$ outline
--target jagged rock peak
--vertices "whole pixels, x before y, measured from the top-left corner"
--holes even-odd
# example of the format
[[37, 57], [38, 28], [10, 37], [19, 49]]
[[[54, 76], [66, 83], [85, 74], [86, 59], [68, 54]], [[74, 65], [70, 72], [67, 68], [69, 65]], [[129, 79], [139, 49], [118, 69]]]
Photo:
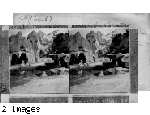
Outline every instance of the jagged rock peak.
[[42, 32], [44, 31], [39, 30], [38, 34], [39, 33], [41, 35], [45, 34]]
[[71, 34], [70, 37], [73, 37], [73, 34]]
[[53, 34], [52, 33], [48, 33], [49, 36]]
[[91, 29], [90, 34], [92, 34], [93, 36], [94, 32], [93, 29], [92, 31]]
[[81, 36], [81, 33], [79, 31], [74, 35], [77, 36]]
[[97, 33], [98, 37], [102, 37], [103, 35], [104, 34], [99, 31], [97, 31]]
[[36, 33], [34, 29], [30, 34], [31, 35], [36, 35]]
[[86, 38], [90, 37], [94, 37], [95, 36], [95, 32], [91, 30], [89, 34], [88, 32], [86, 35]]
[[17, 34], [18, 37], [22, 37], [22, 32], [20, 30]]

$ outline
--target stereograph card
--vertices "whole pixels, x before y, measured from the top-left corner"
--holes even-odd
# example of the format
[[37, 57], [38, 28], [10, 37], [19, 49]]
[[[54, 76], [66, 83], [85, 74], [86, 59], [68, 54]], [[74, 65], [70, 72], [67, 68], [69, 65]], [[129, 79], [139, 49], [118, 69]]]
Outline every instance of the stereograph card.
[[[5, 59], [9, 62], [8, 66], [9, 72], [6, 74], [10, 74], [10, 84], [9, 81], [6, 77], [3, 83], [7, 85], [7, 94], [10, 90], [9, 103], [14, 103], [138, 103], [138, 90], [149, 90], [149, 81], [148, 72], [149, 66], [148, 61], [145, 66], [142, 61], [143, 55], [138, 54], [149, 51], [145, 44], [148, 42], [147, 37], [149, 34], [147, 30], [148, 16], [145, 14], [143, 19], [141, 14], [67, 14], [56, 14], [44, 13], [42, 14], [14, 14], [14, 26], [9, 26], [9, 31], [6, 36], [8, 44], [7, 55]], [[140, 24], [144, 19], [145, 23]], [[145, 72], [144, 76], [142, 76], [143, 71]], [[129, 17], [137, 18], [135, 20]], [[8, 99], [0, 102], [8, 101]], [[10, 89], [8, 88], [9, 83], [10, 85]], [[144, 65], [145, 70], [142, 69]], [[146, 57], [145, 62], [148, 60]], [[143, 40], [140, 39], [142, 36]]]
[[[129, 69], [130, 68], [129, 59], [130, 55], [129, 50], [129, 38], [130, 30], [128, 27], [122, 28], [95, 28], [95, 26], [87, 26], [89, 28], [85, 28], [86, 26], [76, 26], [72, 25], [68, 26], [62, 25], [45, 25], [25, 26], [27, 25], [19, 26], [9, 26], [9, 41], [11, 52], [16, 52], [10, 55], [10, 94], [29, 94], [35, 92], [35, 94], [48, 93], [63, 93], [65, 86], [57, 86], [62, 84], [60, 82], [68, 83], [68, 94], [78, 94], [89, 94], [118, 93], [129, 93], [133, 90], [136, 94], [136, 87], [130, 88], [130, 75], [131, 73]], [[112, 53], [104, 54], [108, 50], [108, 46], [106, 47], [109, 43], [115, 42], [115, 40], [111, 41], [108, 35], [115, 38], [120, 37], [125, 41], [126, 46], [124, 50], [122, 50], [126, 53], [110, 54]], [[13, 46], [19, 46], [11, 44], [17, 43], [15, 38], [20, 38], [18, 39], [22, 42], [18, 42], [21, 51], [19, 52], [20, 58], [24, 61], [20, 61], [19, 65], [17, 64], [19, 59], [15, 61], [15, 58], [18, 52]], [[28, 51], [25, 45], [24, 45], [28, 40], [35, 45], [37, 45], [37, 49], [36, 53], [31, 54], [32, 50]], [[66, 70], [64, 68], [68, 68], [69, 76], [63, 78], [62, 72], [54, 71], [53, 68], [61, 68], [61, 70]], [[56, 61], [50, 58], [54, 58], [48, 56], [58, 56], [60, 60], [63, 56], [66, 63], [62, 64], [61, 59], [59, 63], [54, 63], [54, 66], [50, 64]], [[100, 100], [104, 100], [101, 102], [107, 102], [106, 99], [107, 98], [113, 99], [117, 97], [120, 98], [117, 94], [116, 97], [105, 96], [105, 98], [99, 95]], [[114, 59], [112, 58], [114, 55], [118, 58], [125, 57], [121, 59], [127, 60], [121, 63], [118, 61], [114, 63]], [[57, 83], [58, 78], [59, 80], [58, 73], [62, 79], [67, 78], [69, 82], [61, 80]], [[51, 47], [46, 47], [46, 43], [43, 42], [52, 42]], [[124, 101], [117, 101], [120, 102], [129, 102], [129, 94]], [[96, 39], [97, 44], [92, 43], [93, 38], [97, 38]], [[114, 52], [114, 44], [110, 51]], [[26, 54], [25, 59], [27, 60], [24, 60], [22, 54]], [[61, 31], [61, 27], [63, 27], [64, 35]], [[46, 32], [46, 29], [48, 34], [43, 33], [43, 31]], [[14, 70], [19, 68], [19, 72]], [[124, 100], [124, 96], [122, 96], [121, 100]], [[49, 34], [50, 30], [52, 31], [52, 34]], [[94, 52], [100, 50], [102, 52]], [[37, 62], [37, 66], [33, 64]], [[19, 76], [15, 80], [15, 76]], [[104, 37], [100, 38], [101, 34]], [[38, 51], [39, 48], [42, 51]], [[43, 67], [42, 65], [43, 61], [44, 62]], [[39, 66], [42, 66], [41, 70]], [[63, 68], [59, 66], [65, 66]], [[31, 74], [27, 73], [31, 71]], [[92, 98], [96, 98], [94, 95]], [[20, 40], [25, 39], [26, 41]], [[35, 46], [32, 48], [36, 48]], [[47, 55], [46, 53], [50, 53]], [[29, 59], [32, 57], [33, 59]], [[45, 81], [41, 81], [45, 79]], [[55, 82], [53, 81], [55, 78]], [[96, 31], [97, 33], [93, 32]]]
[[129, 13], [131, 14], [125, 13], [107, 13], [109, 14], [101, 13], [14, 13], [13, 16], [13, 24], [16, 25], [118, 25], [125, 24], [130, 26], [130, 29], [138, 29], [138, 54], [138, 64], [139, 62], [138, 71], [138, 78], [139, 82], [138, 83], [138, 87], [139, 91], [149, 91], [150, 89], [150, 76], [149, 78], [150, 70], [149, 72], [150, 66], [149, 56], [150, 54], [148, 52], [150, 51], [149, 46], [150, 41], [148, 39], [150, 35], [149, 30], [150, 29], [149, 24], [149, 14], [135, 13]]

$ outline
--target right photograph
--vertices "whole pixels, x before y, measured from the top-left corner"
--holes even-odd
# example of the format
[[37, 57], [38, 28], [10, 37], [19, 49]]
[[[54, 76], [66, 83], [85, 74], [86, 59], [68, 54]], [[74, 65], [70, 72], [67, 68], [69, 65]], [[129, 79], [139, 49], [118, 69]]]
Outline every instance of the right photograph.
[[111, 93], [129, 93], [130, 91], [130, 86], [131, 82], [130, 77], [130, 54], [129, 49], [130, 45], [129, 41], [129, 28], [125, 27], [113, 27], [109, 28], [72, 28], [69, 32], [69, 39], [70, 59], [69, 66], [70, 64], [69, 75], [70, 94], [90, 94]]

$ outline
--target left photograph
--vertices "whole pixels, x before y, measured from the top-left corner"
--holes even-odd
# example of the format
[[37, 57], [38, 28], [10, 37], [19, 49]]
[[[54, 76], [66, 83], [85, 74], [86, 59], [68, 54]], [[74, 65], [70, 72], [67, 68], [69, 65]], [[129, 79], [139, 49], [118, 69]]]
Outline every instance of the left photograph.
[[9, 51], [10, 73], [10, 94], [40, 94], [45, 93], [64, 94], [68, 94], [69, 92], [69, 62], [70, 58], [68, 46], [68, 42], [69, 32], [67, 29], [61, 28], [34, 28], [28, 29], [30, 28], [22, 29], [10, 28], [9, 33]]

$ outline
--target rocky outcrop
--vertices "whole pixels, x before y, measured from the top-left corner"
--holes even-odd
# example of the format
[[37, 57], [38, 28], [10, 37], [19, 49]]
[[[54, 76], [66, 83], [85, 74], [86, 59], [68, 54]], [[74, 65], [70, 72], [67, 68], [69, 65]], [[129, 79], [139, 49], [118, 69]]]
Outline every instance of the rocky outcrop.
[[33, 31], [32, 32], [28, 34], [27, 38], [23, 37], [21, 32], [19, 32], [15, 35], [11, 35], [9, 38], [9, 50], [10, 54], [17, 53], [20, 51], [26, 51], [27, 57], [29, 57], [29, 61], [32, 63], [36, 62], [35, 61], [35, 57], [40, 58], [42, 58], [44, 54], [50, 54], [48, 53], [58, 54], [63, 53], [67, 54], [72, 53], [83, 51], [87, 58], [87, 61], [93, 61], [93, 53], [96, 57], [100, 57], [102, 55], [100, 54], [111, 53], [128, 53], [129, 51], [129, 34], [128, 30], [125, 34], [117, 34], [111, 38], [111, 34], [105, 35], [99, 31], [96, 32], [96, 34], [93, 30], [86, 34], [86, 38], [82, 37], [80, 32], [78, 32], [73, 35], [70, 35], [69, 37], [69, 33], [62, 33], [56, 34], [55, 30], [53, 33], [46, 34], [41, 31], [37, 32]]
[[15, 35], [11, 35], [9, 38], [9, 53], [12, 54], [16, 53], [18, 56], [19, 51], [25, 51], [27, 55], [28, 59], [29, 57], [29, 62], [34, 63], [36, 62], [35, 57], [39, 58], [42, 57], [43, 54], [53, 53], [52, 51], [53, 35], [55, 33], [57, 33], [55, 31], [51, 33], [47, 34], [44, 33], [40, 30], [39, 32], [35, 32], [34, 30], [28, 34], [27, 38], [26, 38], [22, 36], [22, 32], [19, 32]]
[[53, 33], [46, 34], [44, 33], [40, 30], [38, 33], [39, 34], [39, 38], [41, 45], [47, 45], [52, 44], [53, 40]]
[[90, 51], [91, 50], [90, 45], [90, 44], [87, 39], [83, 38], [80, 33], [81, 32], [78, 32], [74, 35], [70, 35], [69, 38], [69, 48], [70, 52], [84, 51], [82, 50], [86, 51]]
[[63, 53], [68, 54], [69, 52], [69, 33], [60, 33], [56, 35], [53, 40], [52, 47], [52, 53], [57, 54]]
[[27, 39], [28, 40], [29, 40], [32, 45], [33, 51], [34, 49], [34, 55], [36, 55], [36, 53], [38, 50], [38, 41], [40, 36], [33, 30], [32, 32], [28, 34]]
[[94, 31], [89, 31], [91, 32], [86, 35], [86, 39], [89, 41], [91, 50], [92, 50], [92, 53], [95, 54], [95, 50], [97, 49], [95, 45], [96, 39], [96, 37]]
[[129, 53], [129, 30], [126, 30], [126, 33], [123, 34], [119, 33], [113, 36], [112, 41], [112, 42], [109, 48], [110, 50], [109, 54], [110, 53], [121, 53], [126, 54], [124, 53]]
[[103, 41], [102, 37], [103, 35], [104, 34], [99, 31], [98, 30], [96, 34], [95, 32], [95, 37], [99, 44], [101, 44]]
[[70, 35], [69, 38], [69, 52], [78, 52], [78, 41], [75, 37], [74, 35]]
[[94, 57], [99, 57], [103, 54], [104, 54], [108, 51], [108, 47], [107, 40], [106, 41], [105, 37], [102, 37], [105, 35], [99, 31], [98, 30], [96, 34], [94, 31], [89, 31], [91, 32], [87, 34], [86, 37], [90, 43], [91, 45], [92, 53], [96, 56]]
[[83, 38], [80, 33], [80, 32], [75, 33], [77, 34], [71, 35], [70, 34], [69, 41], [69, 48], [70, 52], [84, 51], [85, 56], [86, 55], [88, 63], [90, 60], [90, 62], [93, 61], [93, 55], [94, 53], [95, 57], [100, 57], [100, 55], [106, 53], [108, 51], [108, 47], [107, 42], [105, 38], [103, 38], [104, 34], [99, 31], [98, 30], [96, 34], [94, 31], [90, 31], [90, 32], [86, 34], [86, 38]]
[[27, 58], [28, 56], [28, 60], [30, 63], [35, 61], [33, 60], [34, 54], [31, 42], [24, 37], [22, 37], [22, 33], [20, 32], [19, 32], [15, 35], [13, 35], [9, 37], [9, 49], [10, 55], [17, 54], [18, 54], [19, 57], [19, 52], [21, 51], [26, 52]]
[[[31, 43], [33, 48], [34, 54], [37, 58], [42, 57], [42, 54], [45, 54], [52, 53], [52, 38], [53, 40], [52, 36], [48, 35], [44, 33], [40, 30], [37, 34], [35, 31], [33, 31], [30, 33], [29, 33], [27, 38]], [[43, 53], [40, 53], [41, 52]]]
[[29, 42], [31, 41], [29, 41], [24, 37], [22, 37], [22, 33], [20, 32], [19, 32], [15, 35], [13, 35], [9, 37], [9, 48], [10, 46], [9, 51], [11, 53], [18, 52], [22, 50], [30, 51], [32, 47], [32, 44]]
[[89, 41], [81, 36], [80, 32], [75, 33], [77, 34], [71, 35], [69, 37], [69, 47], [70, 53], [79, 52], [84, 52], [84, 53], [86, 57], [86, 62], [90, 62], [93, 61], [92, 55], [92, 51], [91, 46]]

